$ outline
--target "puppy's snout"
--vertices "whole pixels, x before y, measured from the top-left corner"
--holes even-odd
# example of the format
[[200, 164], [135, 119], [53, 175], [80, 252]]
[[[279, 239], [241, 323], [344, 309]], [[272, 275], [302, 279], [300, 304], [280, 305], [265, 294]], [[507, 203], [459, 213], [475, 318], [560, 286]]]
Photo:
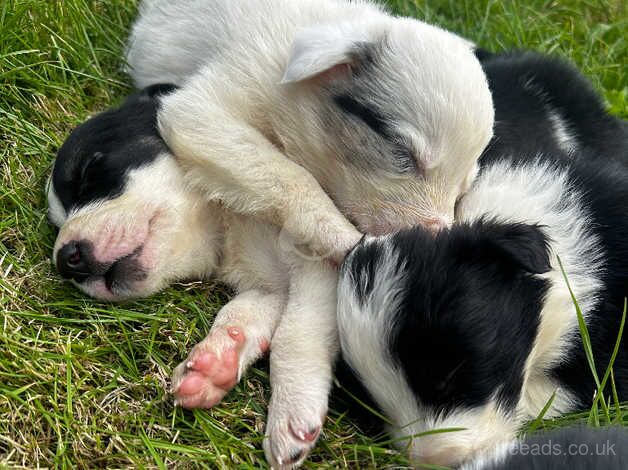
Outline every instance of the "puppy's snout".
[[89, 246], [81, 241], [70, 241], [63, 246], [57, 253], [57, 268], [62, 277], [80, 282], [83, 281], [92, 274], [87, 261], [88, 256]]

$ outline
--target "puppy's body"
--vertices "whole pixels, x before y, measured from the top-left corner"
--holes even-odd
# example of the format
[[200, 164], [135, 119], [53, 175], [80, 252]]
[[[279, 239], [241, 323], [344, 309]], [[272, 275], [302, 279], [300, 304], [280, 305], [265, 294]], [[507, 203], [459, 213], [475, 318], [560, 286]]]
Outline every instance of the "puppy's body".
[[247, 367], [269, 349], [272, 337], [271, 381], [274, 388], [269, 413], [265, 446], [269, 460], [278, 468], [289, 468], [302, 462], [318, 437], [326, 412], [333, 360], [338, 349], [335, 317], [337, 272], [327, 262], [298, 251], [293, 240], [276, 226], [232, 212], [217, 204], [207, 203], [199, 193], [186, 189], [181, 171], [157, 131], [156, 115], [160, 100], [175, 88], [171, 86], [156, 85], [132, 96], [120, 107], [96, 116], [74, 130], [60, 150], [53, 172], [49, 194], [51, 221], [60, 228], [53, 259], [61, 273], [90, 295], [109, 300], [118, 300], [154, 292], [176, 279], [215, 276], [232, 286], [238, 293], [218, 314], [208, 335], [174, 371], [173, 388], [177, 403], [189, 408], [214, 406], [233, 387]]
[[483, 163], [487, 163], [489, 158], [498, 158], [504, 154], [523, 155], [532, 155], [544, 153], [554, 156], [576, 156], [581, 154], [589, 158], [615, 159], [628, 166], [628, 123], [608, 114], [605, 110], [602, 100], [594, 90], [592, 84], [571, 65], [543, 55], [527, 52], [516, 52], [501, 54], [493, 54], [477, 49], [476, 54], [482, 62], [496, 106], [495, 125], [495, 137], [491, 143], [491, 150], [483, 156]]
[[[279, 468], [299, 464], [317, 439], [326, 410], [332, 363], [337, 347], [334, 312], [336, 274], [321, 258], [339, 261], [361, 236], [345, 215], [362, 230], [378, 234], [419, 222], [435, 231], [452, 222], [455, 200], [467, 189], [476, 173], [476, 160], [492, 135], [493, 109], [487, 83], [470, 43], [452, 34], [414, 20], [394, 18], [370, 2], [291, 0], [186, 0], [178, 1], [154, 0], [143, 4], [129, 42], [128, 55], [131, 76], [140, 87], [170, 81], [179, 86], [165, 92], [137, 94], [118, 111], [95, 118], [77, 130], [60, 151], [49, 192], [52, 219], [61, 229], [52, 254], [61, 273], [90, 295], [111, 300], [147, 295], [179, 278], [215, 272], [238, 290], [238, 296], [222, 309], [209, 335], [175, 371], [174, 383], [177, 400], [186, 407], [209, 407], [220, 400], [250, 362], [267, 349], [272, 335], [271, 380], [273, 391], [264, 446], [270, 463]], [[289, 250], [303, 243], [308, 249], [298, 254]]]
[[[559, 257], [588, 325], [598, 373], [601, 377], [612, 354], [628, 289], [628, 212], [628, 172], [624, 164], [626, 147], [623, 123], [601, 114], [598, 123], [606, 123], [598, 141], [569, 111], [581, 106], [595, 113], [598, 98], [587, 108], [589, 87], [575, 91], [563, 106], [549, 85], [557, 85], [543, 64], [562, 70], [559, 80], [577, 84], [584, 82], [571, 68], [531, 54], [491, 58], [485, 67], [495, 98], [497, 120], [494, 141], [482, 156], [480, 173], [468, 194], [460, 201], [455, 214], [460, 223], [434, 237], [419, 229], [381, 238], [367, 238], [347, 257], [339, 285], [339, 325], [343, 354], [382, 409], [395, 422], [393, 433], [400, 438], [439, 428], [466, 428], [459, 431], [407, 439], [410, 457], [417, 462], [455, 465], [512, 437], [524, 421], [536, 417], [555, 393], [548, 417], [589, 406], [596, 389], [579, 336], [577, 315], [558, 262]], [[622, 343], [614, 368], [620, 400], [628, 398], [628, 350]], [[572, 129], [569, 140], [564, 139], [566, 129]]]
[[187, 0], [179, 2], [155, 1], [144, 4], [129, 41], [128, 60], [132, 77], [140, 87], [169, 80], [183, 87], [165, 100], [158, 117], [162, 136], [187, 171], [187, 179], [207, 197], [220, 200], [238, 213], [252, 214], [278, 225], [316, 249], [340, 258], [360, 237], [320, 191], [319, 184], [341, 212], [363, 232], [380, 233], [418, 223], [437, 229], [452, 223], [455, 200], [467, 189], [476, 172], [476, 160], [490, 139], [494, 112], [487, 83], [469, 42], [447, 32], [412, 19], [394, 18], [370, 1], [294, 0]]

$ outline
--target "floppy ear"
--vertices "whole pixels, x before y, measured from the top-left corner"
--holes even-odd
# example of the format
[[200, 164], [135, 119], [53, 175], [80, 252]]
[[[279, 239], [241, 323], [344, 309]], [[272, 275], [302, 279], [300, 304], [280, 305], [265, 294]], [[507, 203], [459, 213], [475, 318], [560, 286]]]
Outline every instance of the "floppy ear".
[[292, 83], [307, 80], [318, 76], [324, 78], [350, 77], [352, 67], [360, 60], [358, 52], [361, 46], [373, 42], [372, 29], [365, 25], [360, 26], [349, 23], [322, 25], [304, 29], [297, 33], [292, 44], [288, 62], [281, 83]]
[[551, 268], [548, 242], [546, 237], [537, 225], [514, 223], [512, 224], [496, 224], [489, 230], [490, 237], [486, 241], [489, 245], [488, 256], [493, 256], [505, 262], [511, 263], [527, 272], [537, 274], [548, 272]]

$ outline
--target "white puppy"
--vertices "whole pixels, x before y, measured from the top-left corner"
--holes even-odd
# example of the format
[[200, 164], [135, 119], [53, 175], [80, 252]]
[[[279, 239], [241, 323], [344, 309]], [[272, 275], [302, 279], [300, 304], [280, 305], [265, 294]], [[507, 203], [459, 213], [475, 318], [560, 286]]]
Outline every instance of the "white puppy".
[[330, 264], [297, 249], [290, 237], [278, 227], [228, 211], [219, 205], [205, 202], [199, 193], [185, 189], [182, 172], [161, 139], [154, 124], [161, 96], [173, 90], [173, 86], [154, 86], [128, 98], [121, 107], [95, 116], [75, 129], [60, 149], [55, 163], [49, 191], [49, 217], [60, 229], [52, 256], [59, 272], [88, 294], [98, 298], [115, 301], [149, 294], [177, 279], [214, 275], [234, 288], [238, 294], [220, 310], [209, 334], [174, 371], [172, 387], [177, 403], [188, 408], [215, 406], [235, 384], [246, 368], [271, 347], [271, 383], [273, 390], [267, 423], [265, 446], [269, 462], [279, 468], [293, 467], [303, 461], [318, 438], [327, 409], [333, 362], [338, 349], [335, 313], [337, 272]]
[[332, 0], [154, 0], [143, 4], [129, 41], [128, 60], [130, 73], [138, 87], [167, 82], [184, 86], [163, 101], [158, 120], [161, 134], [188, 174], [186, 179], [210, 199], [222, 201], [238, 213], [251, 214], [282, 227], [318, 252], [339, 260], [360, 236], [320, 191], [319, 183], [343, 214], [362, 232], [381, 234], [403, 226], [421, 224], [437, 230], [452, 223], [455, 202], [475, 177], [477, 159], [492, 136], [494, 110], [486, 78], [468, 40], [413, 19], [392, 17], [372, 2]]

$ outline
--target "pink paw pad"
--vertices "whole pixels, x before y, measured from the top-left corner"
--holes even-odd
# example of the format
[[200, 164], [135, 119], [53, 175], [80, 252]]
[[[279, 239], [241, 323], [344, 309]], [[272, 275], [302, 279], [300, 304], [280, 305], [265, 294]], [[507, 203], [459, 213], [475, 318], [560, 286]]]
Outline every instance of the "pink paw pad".
[[219, 403], [229, 390], [235, 386], [238, 380], [239, 356], [239, 350], [244, 343], [246, 338], [242, 329], [237, 327], [230, 327], [225, 330], [233, 343], [220, 352], [211, 349], [216, 344], [211, 341], [203, 342], [196, 346], [187, 360], [176, 368], [173, 381], [174, 385], [175, 404], [187, 408], [210, 408]]

